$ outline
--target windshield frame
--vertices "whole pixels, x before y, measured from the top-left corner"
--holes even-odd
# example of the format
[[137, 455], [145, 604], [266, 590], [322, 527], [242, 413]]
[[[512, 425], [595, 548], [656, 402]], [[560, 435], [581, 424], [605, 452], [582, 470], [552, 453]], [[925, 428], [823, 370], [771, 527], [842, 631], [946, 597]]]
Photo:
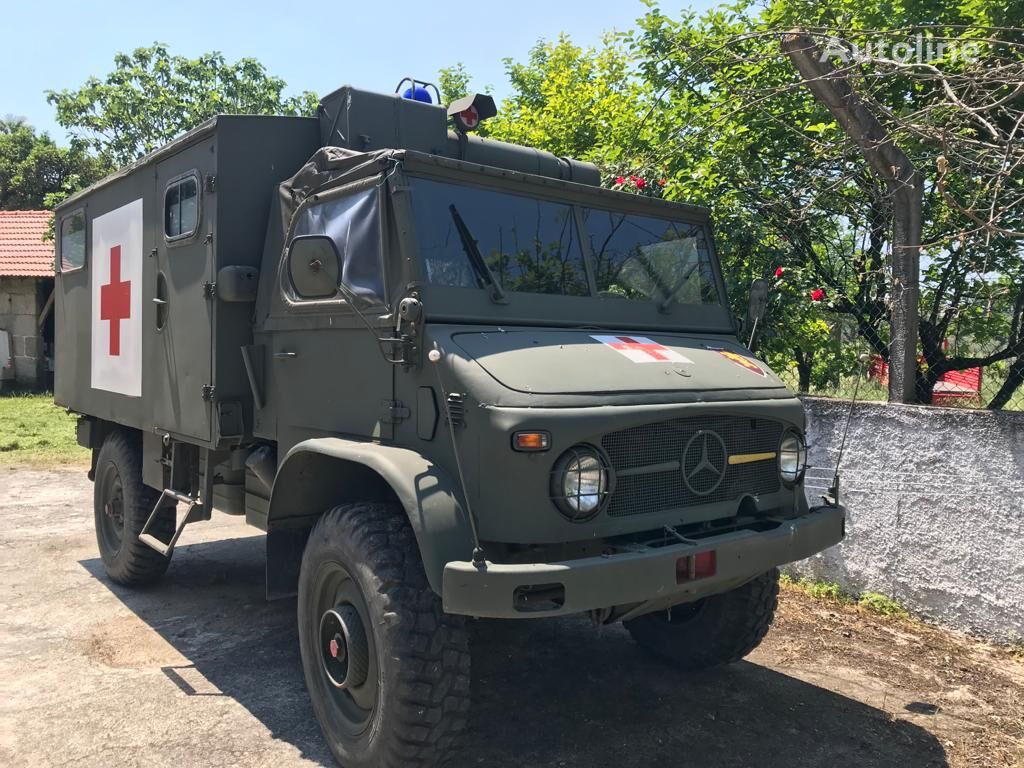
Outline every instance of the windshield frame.
[[407, 151], [402, 170], [389, 180], [396, 191], [411, 192], [408, 176], [528, 197], [573, 206], [573, 216], [591, 287], [594, 291], [594, 260], [582, 221], [584, 208], [663, 219], [702, 228], [719, 303], [687, 304], [673, 302], [662, 308], [657, 301], [628, 300], [594, 295], [580, 296], [534, 293], [506, 290], [502, 302], [495, 302], [487, 290], [429, 284], [422, 273], [410, 195], [399, 195], [394, 199], [405, 198], [395, 208], [410, 287], [420, 295], [431, 321], [464, 323], [572, 327], [658, 329], [684, 330], [712, 334], [735, 334], [735, 324], [729, 307], [709, 214], [705, 208], [459, 161]]

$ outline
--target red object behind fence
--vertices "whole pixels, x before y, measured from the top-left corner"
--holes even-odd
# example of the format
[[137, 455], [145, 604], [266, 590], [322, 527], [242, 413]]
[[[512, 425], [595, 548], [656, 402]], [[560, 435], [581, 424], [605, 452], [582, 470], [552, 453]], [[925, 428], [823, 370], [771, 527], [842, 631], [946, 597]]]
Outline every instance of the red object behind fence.
[[[966, 403], [981, 406], [980, 396], [982, 380], [982, 368], [971, 368], [969, 369], [948, 371], [940, 376], [933, 389], [932, 405], [954, 405]], [[888, 386], [888, 364], [876, 355], [872, 357], [868, 372], [869, 379], [875, 379], [883, 386]]]

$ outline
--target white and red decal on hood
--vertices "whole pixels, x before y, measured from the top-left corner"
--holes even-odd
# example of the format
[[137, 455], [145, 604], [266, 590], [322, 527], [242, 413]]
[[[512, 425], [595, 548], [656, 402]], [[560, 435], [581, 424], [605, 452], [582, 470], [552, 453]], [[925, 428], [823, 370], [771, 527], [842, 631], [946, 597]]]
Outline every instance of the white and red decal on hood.
[[632, 335], [591, 335], [592, 338], [615, 350], [635, 363], [650, 363], [663, 362], [692, 364], [693, 361], [674, 350], [645, 337]]

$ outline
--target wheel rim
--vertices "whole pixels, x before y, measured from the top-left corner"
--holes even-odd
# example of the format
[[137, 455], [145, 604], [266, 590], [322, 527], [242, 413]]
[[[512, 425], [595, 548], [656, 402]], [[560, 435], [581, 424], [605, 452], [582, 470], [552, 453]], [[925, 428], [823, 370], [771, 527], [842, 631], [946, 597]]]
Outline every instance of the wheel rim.
[[379, 692], [378, 668], [373, 634], [367, 628], [371, 626], [368, 610], [360, 588], [346, 568], [338, 562], [325, 562], [319, 567], [313, 587], [313, 609], [310, 617], [317, 622], [312, 636], [316, 638], [317, 674], [323, 683], [324, 699], [341, 730], [351, 737], [361, 735], [371, 723], [376, 708]]
[[122, 545], [124, 534], [124, 521], [125, 505], [123, 484], [115, 466], [107, 463], [101, 476], [100, 495], [102, 506], [99, 511], [98, 528], [104, 550], [111, 555], [115, 555], [119, 552]]

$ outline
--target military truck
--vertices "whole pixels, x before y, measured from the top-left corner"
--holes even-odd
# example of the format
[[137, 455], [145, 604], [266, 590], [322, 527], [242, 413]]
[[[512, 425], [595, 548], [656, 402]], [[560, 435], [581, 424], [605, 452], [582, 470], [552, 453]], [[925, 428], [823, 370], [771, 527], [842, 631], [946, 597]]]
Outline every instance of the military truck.
[[64, 202], [57, 211], [56, 402], [79, 414], [77, 438], [92, 454], [97, 543], [109, 579], [131, 587], [159, 580], [186, 525], [221, 513], [240, 516], [266, 534], [267, 597], [296, 596], [300, 652], [313, 708], [332, 752], [343, 766], [434, 766], [450, 756], [466, 723], [470, 690], [469, 618], [537, 619], [587, 613], [598, 626], [621, 621], [640, 645], [674, 666], [691, 671], [739, 660], [763, 639], [776, 608], [778, 565], [819, 552], [844, 536], [844, 512], [835, 493], [810, 507], [803, 488], [806, 453], [802, 404], [738, 339], [739, 324], [729, 310], [707, 209], [602, 188], [593, 165], [485, 138], [471, 132], [496, 111], [492, 99], [475, 94], [443, 107], [424, 84], [412, 83], [403, 93], [375, 94], [347, 86], [323, 98], [316, 118], [221, 115]]

